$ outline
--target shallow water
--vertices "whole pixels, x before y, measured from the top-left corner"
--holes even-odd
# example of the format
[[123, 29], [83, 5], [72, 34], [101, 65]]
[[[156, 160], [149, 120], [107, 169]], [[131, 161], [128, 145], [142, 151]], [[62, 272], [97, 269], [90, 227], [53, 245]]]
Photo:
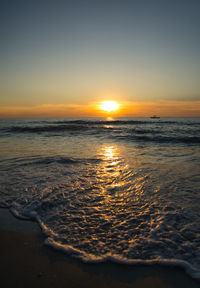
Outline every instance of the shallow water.
[[46, 243], [82, 259], [86, 261], [104, 261], [108, 259], [128, 263], [139, 263], [144, 262], [183, 266], [192, 277], [200, 278], [200, 190], [200, 156], [200, 118], [163, 118], [159, 120], [144, 118], [129, 118], [112, 120], [84, 119], [0, 120], [0, 147], [1, 151], [0, 164], [0, 201], [1, 207], [8, 207], [15, 216], [37, 220], [47, 237]]

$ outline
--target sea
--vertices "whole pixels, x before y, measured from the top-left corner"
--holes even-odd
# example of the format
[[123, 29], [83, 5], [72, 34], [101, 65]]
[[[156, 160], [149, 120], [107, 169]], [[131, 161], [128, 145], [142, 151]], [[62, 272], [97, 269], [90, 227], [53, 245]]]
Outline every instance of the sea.
[[51, 246], [83, 261], [92, 263], [110, 261], [132, 265], [155, 264], [183, 267], [190, 276], [200, 280], [200, 118], [162, 118], [158, 119], [144, 118], [75, 118], [67, 119], [0, 119], [0, 207], [8, 208], [13, 215], [24, 220], [31, 220], [36, 221], [45, 235], [45, 244]]

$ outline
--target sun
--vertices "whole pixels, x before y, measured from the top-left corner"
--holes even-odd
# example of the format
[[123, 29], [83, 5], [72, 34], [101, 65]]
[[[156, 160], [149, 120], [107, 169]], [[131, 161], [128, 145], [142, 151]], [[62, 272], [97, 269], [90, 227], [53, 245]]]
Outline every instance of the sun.
[[103, 101], [100, 105], [100, 109], [104, 111], [109, 112], [115, 111], [119, 109], [119, 104], [114, 101]]

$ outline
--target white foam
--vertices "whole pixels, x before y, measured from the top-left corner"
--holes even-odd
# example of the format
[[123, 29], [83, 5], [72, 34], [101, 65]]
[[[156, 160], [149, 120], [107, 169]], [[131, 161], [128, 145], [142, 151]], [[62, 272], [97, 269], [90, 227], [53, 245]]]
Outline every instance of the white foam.
[[[109, 253], [99, 255], [91, 254], [89, 249], [86, 253], [86, 251], [82, 251], [81, 249], [73, 247], [73, 245], [67, 244], [62, 244], [60, 240], [60, 235], [54, 231], [54, 227], [48, 226], [44, 221], [43, 222], [41, 216], [35, 211], [42, 206], [42, 202], [37, 201], [33, 201], [30, 205], [25, 206], [21, 205], [21, 203], [16, 201], [10, 210], [13, 215], [18, 218], [25, 220], [29, 220], [36, 221], [39, 225], [42, 231], [47, 237], [45, 241], [45, 244], [63, 252], [74, 257], [78, 258], [87, 263], [113, 262], [128, 265], [153, 265], [172, 266], [181, 267], [193, 278], [200, 280], [200, 271], [191, 264], [186, 261], [178, 259], [168, 259], [163, 257], [162, 259], [158, 256], [150, 260], [127, 258], [121, 255]], [[135, 246], [132, 247], [137, 250], [137, 242]], [[152, 240], [152, 245], [154, 245], [156, 241]], [[150, 243], [146, 240], [146, 244]], [[128, 257], [131, 257], [131, 253]], [[140, 245], [143, 243], [139, 243]]]
[[83, 262], [88, 263], [97, 263], [110, 262], [122, 264], [127, 265], [157, 265], [175, 267], [180, 267], [184, 269], [192, 278], [200, 280], [200, 271], [194, 268], [192, 265], [185, 261], [177, 259], [154, 259], [150, 260], [136, 259], [130, 259], [124, 258], [119, 255], [115, 255], [107, 254], [101, 256], [97, 256], [90, 254], [88, 254], [72, 246], [68, 245], [64, 245], [59, 243], [55, 241], [50, 237], [45, 240], [45, 244], [52, 247], [57, 250], [62, 251], [62, 252], [77, 258], [80, 258]]

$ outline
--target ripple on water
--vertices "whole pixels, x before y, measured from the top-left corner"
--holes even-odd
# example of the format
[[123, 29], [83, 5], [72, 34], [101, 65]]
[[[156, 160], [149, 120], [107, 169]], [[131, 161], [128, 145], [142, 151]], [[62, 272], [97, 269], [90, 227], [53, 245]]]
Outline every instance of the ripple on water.
[[[1, 194], [1, 205], [8, 206], [15, 215], [22, 218], [29, 218], [37, 220], [47, 237], [45, 243], [87, 261], [100, 261], [111, 260], [126, 263], [156, 263], [182, 266], [195, 277], [199, 277], [200, 261], [200, 247], [199, 243], [200, 229], [200, 214], [198, 209], [194, 209], [199, 201], [197, 190], [197, 181], [191, 181], [196, 172], [192, 168], [192, 164], [185, 166], [171, 162], [166, 165], [152, 162], [153, 168], [146, 164], [146, 160], [142, 162], [142, 156], [121, 158], [114, 148], [107, 147], [99, 159], [66, 158], [58, 157], [26, 159], [20, 161], [16, 160], [9, 169], [10, 173], [3, 171]], [[188, 200], [191, 195], [195, 201], [194, 206]]]

